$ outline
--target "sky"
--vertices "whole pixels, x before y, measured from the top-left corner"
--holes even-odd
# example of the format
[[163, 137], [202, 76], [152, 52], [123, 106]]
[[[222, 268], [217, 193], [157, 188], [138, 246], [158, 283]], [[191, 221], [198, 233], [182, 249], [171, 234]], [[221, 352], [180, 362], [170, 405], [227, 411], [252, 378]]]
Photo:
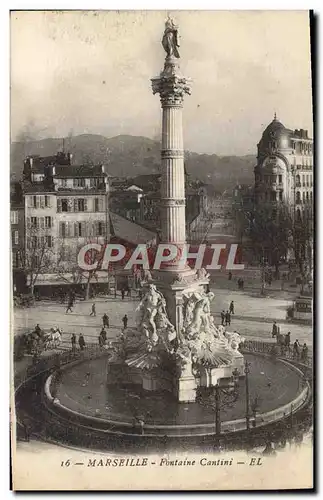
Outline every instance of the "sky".
[[[35, 139], [92, 133], [109, 137], [124, 134], [159, 138], [161, 133], [161, 111], [159, 97], [152, 94], [150, 79], [159, 74], [163, 67], [165, 55], [161, 42], [167, 11], [65, 11], [59, 12], [21, 11], [11, 13], [11, 140]], [[202, 153], [225, 155], [255, 154], [262, 132], [276, 113], [279, 120], [288, 128], [305, 128], [312, 134], [312, 108], [309, 23], [307, 11], [179, 11], [170, 13], [180, 27], [180, 61], [182, 74], [192, 79], [192, 95], [185, 97], [183, 113], [184, 149]]]

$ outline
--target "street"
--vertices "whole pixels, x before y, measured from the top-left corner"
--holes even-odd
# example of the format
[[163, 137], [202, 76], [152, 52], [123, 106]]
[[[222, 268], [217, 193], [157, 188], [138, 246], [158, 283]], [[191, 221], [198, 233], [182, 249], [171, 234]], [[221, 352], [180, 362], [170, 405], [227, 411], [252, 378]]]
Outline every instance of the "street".
[[[89, 301], [77, 301], [71, 313], [66, 314], [66, 304], [60, 304], [56, 302], [44, 301], [37, 302], [34, 307], [14, 310], [13, 330], [14, 334], [33, 329], [38, 322], [42, 330], [57, 326], [63, 331], [63, 341], [69, 341], [71, 333], [83, 333], [86, 342], [97, 342], [99, 333], [102, 327], [102, 317], [104, 313], [108, 314], [110, 321], [110, 327], [107, 331], [108, 339], [114, 339], [120, 332], [123, 325], [122, 318], [126, 313], [129, 319], [128, 326], [135, 326], [135, 309], [139, 304], [139, 300], [135, 298], [126, 298], [123, 301], [120, 296], [116, 297], [99, 298]], [[230, 303], [233, 299], [235, 306], [235, 313], [231, 317], [231, 324], [228, 328], [229, 332], [235, 330], [248, 339], [274, 341], [271, 336], [272, 324], [275, 319], [279, 325], [281, 333], [285, 334], [290, 330], [292, 342], [298, 339], [301, 344], [305, 342], [310, 346], [312, 345], [312, 325], [306, 324], [292, 323], [286, 320], [286, 308], [291, 302], [291, 297], [286, 293], [286, 297], [262, 297], [257, 293], [251, 290], [237, 291], [218, 288], [213, 285], [210, 289], [215, 295], [210, 307], [217, 325], [221, 324], [221, 318], [220, 314], [222, 310], [227, 311]], [[90, 316], [91, 308], [94, 301], [96, 305], [96, 317]]]

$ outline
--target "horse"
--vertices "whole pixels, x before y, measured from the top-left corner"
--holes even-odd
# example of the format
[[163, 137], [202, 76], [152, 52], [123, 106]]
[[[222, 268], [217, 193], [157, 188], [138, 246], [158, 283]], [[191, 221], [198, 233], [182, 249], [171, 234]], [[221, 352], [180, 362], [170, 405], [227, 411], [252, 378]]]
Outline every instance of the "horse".
[[51, 328], [49, 333], [46, 334], [44, 338], [44, 348], [47, 349], [56, 348], [60, 345], [62, 337], [62, 333], [60, 329], [58, 327], [54, 328]]

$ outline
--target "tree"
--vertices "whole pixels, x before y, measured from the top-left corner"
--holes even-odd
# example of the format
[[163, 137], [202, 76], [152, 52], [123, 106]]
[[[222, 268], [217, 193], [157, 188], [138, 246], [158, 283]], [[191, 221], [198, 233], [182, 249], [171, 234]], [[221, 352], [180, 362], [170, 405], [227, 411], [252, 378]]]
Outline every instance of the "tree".
[[268, 204], [263, 204], [252, 209], [247, 212], [240, 211], [239, 216], [239, 229], [241, 237], [246, 236], [251, 240], [253, 246], [253, 250], [259, 261], [263, 265], [266, 263], [276, 268], [276, 272], [278, 272], [280, 263], [286, 259], [288, 248], [288, 239], [291, 231], [293, 231], [293, 219], [288, 208], [283, 204], [279, 206]]
[[53, 268], [55, 261], [55, 254], [53, 250], [53, 241], [51, 236], [44, 235], [40, 235], [38, 228], [29, 226], [26, 231], [25, 249], [21, 249], [22, 254], [22, 259], [29, 284], [31, 294], [34, 295], [34, 287], [40, 274], [48, 274]]

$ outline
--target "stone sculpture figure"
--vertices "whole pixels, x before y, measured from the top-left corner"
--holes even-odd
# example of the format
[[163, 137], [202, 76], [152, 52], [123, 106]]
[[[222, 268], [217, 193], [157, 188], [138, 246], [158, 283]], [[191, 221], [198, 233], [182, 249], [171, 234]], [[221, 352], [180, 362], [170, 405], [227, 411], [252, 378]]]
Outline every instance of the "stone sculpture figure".
[[178, 26], [175, 25], [173, 20], [169, 16], [165, 23], [165, 29], [164, 34], [162, 40], [162, 45], [165, 51], [166, 51], [167, 57], [171, 57], [180, 58], [178, 50], [179, 44], [179, 39]]

